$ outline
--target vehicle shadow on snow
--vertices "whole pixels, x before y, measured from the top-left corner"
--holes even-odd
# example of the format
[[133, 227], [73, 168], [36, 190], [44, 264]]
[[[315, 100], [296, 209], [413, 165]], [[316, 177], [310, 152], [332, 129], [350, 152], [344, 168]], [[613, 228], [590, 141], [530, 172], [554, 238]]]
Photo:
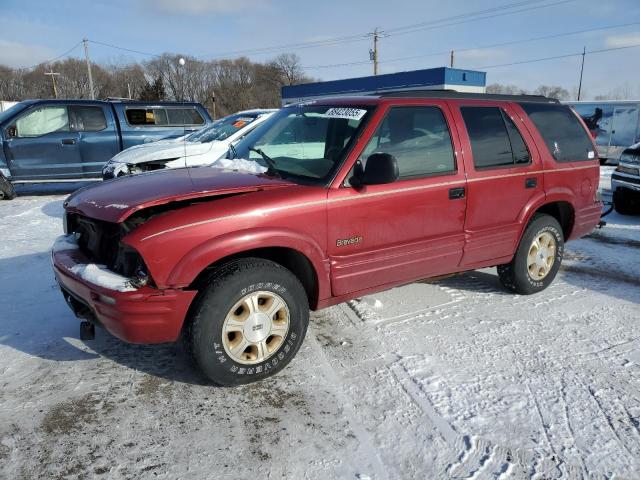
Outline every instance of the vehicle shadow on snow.
[[63, 206], [64, 200], [55, 200], [45, 204], [41, 207], [41, 211], [46, 215], [53, 218], [62, 218], [64, 211]]
[[[79, 321], [66, 304], [52, 272], [49, 251], [32, 254], [0, 259], [0, 277], [3, 281], [0, 293], [0, 345], [49, 361], [62, 362], [72, 362], [95, 361], [104, 358], [126, 367], [173, 381], [199, 385], [207, 384], [207, 380], [193, 368], [180, 343], [156, 345], [133, 345], [120, 341], [101, 328], [96, 328], [96, 340], [82, 342], [79, 338]], [[87, 367], [88, 375], [97, 368], [95, 364]]]

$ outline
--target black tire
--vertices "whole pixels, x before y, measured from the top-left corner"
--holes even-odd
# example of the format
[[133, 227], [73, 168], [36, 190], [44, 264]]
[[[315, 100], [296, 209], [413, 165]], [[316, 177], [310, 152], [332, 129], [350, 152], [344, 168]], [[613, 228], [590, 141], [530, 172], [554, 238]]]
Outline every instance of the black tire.
[[[309, 318], [309, 308], [306, 292], [297, 277], [287, 269], [271, 261], [255, 258], [247, 258], [232, 261], [215, 270], [206, 280], [190, 311], [183, 333], [185, 348], [201, 372], [215, 384], [222, 386], [232, 386], [254, 382], [273, 375], [283, 369], [297, 353], [305, 336]], [[248, 365], [237, 361], [229, 355], [223, 343], [223, 328], [225, 319], [235, 305], [249, 293], [260, 291], [274, 293], [284, 301], [289, 312], [289, 328], [275, 350], [262, 362]]]
[[[564, 236], [560, 225], [556, 219], [546, 214], [536, 214], [529, 223], [521, 239], [513, 260], [508, 264], [498, 266], [497, 270], [501, 283], [508, 289], [516, 293], [526, 295], [537, 293], [545, 289], [554, 279], [560, 267], [564, 250]], [[553, 264], [544, 278], [538, 280], [533, 278], [529, 272], [527, 262], [527, 256], [534, 240], [545, 232], [549, 232], [555, 239], [556, 245], [555, 256]]]
[[614, 210], [621, 215], [633, 215], [640, 214], [640, 193], [637, 193], [624, 188], [617, 188], [613, 195]]
[[13, 200], [16, 196], [15, 191], [13, 186], [4, 176], [0, 174], [0, 200]]

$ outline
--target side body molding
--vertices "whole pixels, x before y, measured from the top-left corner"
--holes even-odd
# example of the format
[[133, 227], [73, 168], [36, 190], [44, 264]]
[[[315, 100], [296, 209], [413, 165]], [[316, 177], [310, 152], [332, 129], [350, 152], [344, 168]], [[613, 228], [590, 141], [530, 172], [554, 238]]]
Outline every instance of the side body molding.
[[269, 248], [288, 248], [297, 251], [305, 256], [310, 262], [315, 271], [318, 283], [318, 300], [326, 299], [330, 296], [329, 261], [324, 255], [323, 251], [313, 239], [293, 230], [278, 228], [254, 228], [226, 234], [216, 237], [201, 244], [186, 254], [176, 265], [168, 276], [166, 283], [173, 287], [185, 287], [191, 284], [202, 271], [215, 262], [229, 256], [256, 249]]

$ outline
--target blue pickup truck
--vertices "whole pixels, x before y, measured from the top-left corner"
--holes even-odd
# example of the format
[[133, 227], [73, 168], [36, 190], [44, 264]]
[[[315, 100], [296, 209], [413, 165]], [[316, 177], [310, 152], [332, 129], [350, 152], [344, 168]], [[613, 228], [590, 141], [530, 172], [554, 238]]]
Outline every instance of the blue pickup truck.
[[200, 103], [166, 102], [153, 103], [124, 100], [95, 101], [91, 100], [28, 100], [19, 103], [0, 114], [0, 187], [4, 185], [3, 191], [10, 187], [9, 182], [64, 180], [100, 178], [102, 168], [109, 159], [122, 150], [135, 145], [164, 138], [178, 137], [209, 125], [213, 121]]

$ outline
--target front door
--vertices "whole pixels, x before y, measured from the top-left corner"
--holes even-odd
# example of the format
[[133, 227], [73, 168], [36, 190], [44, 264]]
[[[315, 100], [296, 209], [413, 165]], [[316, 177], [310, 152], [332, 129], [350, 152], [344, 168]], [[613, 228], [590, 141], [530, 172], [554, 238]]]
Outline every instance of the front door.
[[82, 170], [79, 148], [79, 133], [71, 131], [70, 127], [68, 106], [59, 104], [53, 104], [34, 107], [18, 117], [15, 123], [7, 128], [5, 135], [5, 151], [12, 176], [16, 179], [51, 179], [80, 177]]
[[427, 104], [388, 107], [369, 141], [359, 154], [358, 161], [366, 168], [367, 158], [374, 153], [382, 152], [392, 154], [397, 160], [400, 176], [394, 183], [379, 185], [371, 185], [355, 188], [344, 182], [340, 188], [330, 190], [328, 200], [328, 249], [331, 262], [332, 295], [338, 296], [455, 271], [462, 254], [464, 241], [463, 228], [466, 204], [464, 169], [461, 162], [457, 162], [458, 140], [449, 127], [452, 123], [449, 111], [444, 102], [434, 101]]

